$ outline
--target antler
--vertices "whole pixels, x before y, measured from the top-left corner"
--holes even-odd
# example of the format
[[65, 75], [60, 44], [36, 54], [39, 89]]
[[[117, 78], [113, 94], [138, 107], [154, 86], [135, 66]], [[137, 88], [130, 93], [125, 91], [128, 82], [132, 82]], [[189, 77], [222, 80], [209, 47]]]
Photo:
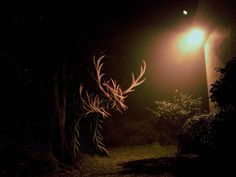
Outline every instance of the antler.
[[139, 76], [138, 76], [136, 80], [133, 71], [132, 74], [132, 82], [129, 88], [124, 91], [123, 94], [127, 94], [134, 91], [134, 88], [142, 84], [146, 79], [147, 78], [142, 79], [143, 76], [146, 70], [146, 63], [143, 59], [143, 65], [141, 67]]
[[127, 107], [124, 103], [124, 99], [128, 96], [127, 94], [134, 91], [134, 88], [138, 86], [144, 82], [146, 80], [142, 78], [146, 70], [146, 64], [144, 60], [143, 59], [143, 64], [141, 67], [139, 76], [136, 79], [133, 72], [132, 75], [132, 82], [129, 88], [124, 91], [121, 89], [120, 85], [116, 83], [117, 82], [112, 79], [111, 79], [107, 81], [103, 81], [102, 83], [102, 77], [106, 74], [101, 72], [103, 66], [103, 62], [102, 64], [101, 61], [105, 56], [101, 56], [96, 62], [96, 60], [94, 56], [93, 61], [95, 66], [96, 74], [97, 79], [96, 80], [100, 90], [103, 92], [104, 96], [106, 96], [109, 100], [111, 103], [111, 108], [114, 108], [119, 111], [122, 112], [122, 110], [126, 110], [128, 108]]
[[114, 109], [119, 111], [122, 112], [128, 108], [125, 104], [124, 101], [125, 99], [128, 95], [128, 93], [133, 92], [135, 87], [139, 86], [141, 84], [145, 81], [145, 78], [143, 79], [144, 74], [146, 70], [146, 64], [144, 60], [143, 61], [143, 65], [141, 66], [140, 73], [136, 79], [134, 73], [132, 73], [132, 81], [131, 85], [127, 89], [123, 91], [120, 86], [115, 80], [111, 79], [107, 81], [102, 81], [103, 77], [106, 74], [101, 72], [103, 65], [104, 64], [100, 61], [106, 56], [101, 56], [97, 61], [95, 57], [93, 57], [93, 62], [95, 67], [96, 77], [96, 81], [101, 92], [102, 92], [103, 96], [107, 100], [99, 98], [99, 95], [89, 95], [87, 91], [86, 92], [86, 99], [83, 99], [82, 94], [83, 87], [81, 84], [80, 89], [80, 95], [83, 105], [84, 110], [86, 111], [86, 115], [90, 113], [95, 112], [102, 114], [103, 117], [106, 117], [110, 115], [106, 110], [110, 109]]
[[106, 56], [102, 56], [96, 61], [95, 55], [93, 58], [93, 62], [95, 67], [96, 75], [97, 78], [96, 81], [100, 90], [103, 92], [104, 96], [106, 96], [110, 101], [111, 99], [111, 98], [108, 92], [106, 92], [102, 86], [101, 82], [102, 78], [105, 74], [106, 73], [102, 73], [101, 75], [101, 71], [103, 64], [102, 62], [101, 64], [101, 60]]
[[88, 114], [96, 112], [97, 113], [101, 114], [104, 118], [110, 116], [110, 113], [107, 112], [105, 107], [103, 105], [104, 100], [102, 99], [97, 95], [93, 96], [94, 95], [89, 95], [87, 91], [86, 90], [85, 96], [86, 94], [86, 98], [85, 100], [82, 96], [83, 87], [81, 84], [80, 87], [79, 91], [81, 100], [83, 104], [83, 109], [84, 109], [86, 113], [85, 112], [86, 117]]
[[125, 96], [124, 98], [123, 93], [123, 92], [119, 84], [118, 84], [112, 79], [105, 81], [102, 82], [102, 77], [106, 74], [101, 72], [103, 66], [103, 62], [102, 64], [101, 61], [105, 56], [101, 56], [96, 62], [96, 58], [94, 56], [93, 61], [95, 67], [96, 75], [97, 78], [96, 81], [100, 90], [101, 90], [105, 97], [107, 97], [111, 105], [111, 108], [114, 109], [114, 108], [119, 111], [122, 112], [122, 109], [126, 111], [127, 107], [124, 103]]

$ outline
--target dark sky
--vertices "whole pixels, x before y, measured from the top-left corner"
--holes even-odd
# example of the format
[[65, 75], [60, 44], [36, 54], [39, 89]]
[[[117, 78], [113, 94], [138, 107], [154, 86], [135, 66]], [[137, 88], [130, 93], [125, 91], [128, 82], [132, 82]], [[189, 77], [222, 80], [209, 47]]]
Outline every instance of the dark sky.
[[[87, 55], [93, 55], [103, 51], [109, 55], [112, 53], [118, 53], [130, 49], [126, 45], [133, 45], [132, 40], [137, 38], [150, 28], [157, 29], [164, 25], [172, 24], [176, 18], [182, 17], [181, 12], [185, 7], [193, 13], [196, 6], [196, 1], [176, 1], [172, 0], [152, 1], [100, 1], [89, 1], [74, 1], [71, 3], [66, 1], [62, 2], [53, 2], [35, 1], [37, 2], [8, 1], [1, 6], [1, 42], [4, 47], [0, 50], [5, 52], [9, 55], [15, 55], [22, 60], [26, 60], [35, 57], [45, 60], [49, 57], [56, 56], [62, 58], [63, 55], [68, 60], [74, 56]], [[30, 52], [33, 56], [28, 56]]]
[[[136, 1], [132, 0], [128, 1], [87, 1], [59, 2], [53, 3], [37, 1], [32, 3], [26, 2], [10, 1], [3, 7], [2, 16], [2, 24], [3, 30], [2, 35], [6, 48], [17, 48], [23, 45], [27, 46], [30, 43], [35, 45], [42, 50], [48, 50], [43, 52], [56, 53], [59, 51], [54, 49], [60, 47], [67, 52], [68, 49], [75, 50], [82, 50], [90, 48], [95, 48], [94, 45], [96, 45], [97, 50], [105, 49], [110, 51], [120, 47], [119, 45], [125, 45], [118, 42], [119, 40], [127, 40], [128, 36], [131, 34], [146, 30], [150, 28], [157, 28], [163, 25], [173, 24], [173, 20], [183, 17], [181, 13], [183, 9], [188, 9], [193, 14], [197, 4], [196, 1], [176, 1], [172, 0], [146, 1]], [[112, 41], [109, 46], [107, 41]], [[113, 42], [116, 42], [112, 47]]]

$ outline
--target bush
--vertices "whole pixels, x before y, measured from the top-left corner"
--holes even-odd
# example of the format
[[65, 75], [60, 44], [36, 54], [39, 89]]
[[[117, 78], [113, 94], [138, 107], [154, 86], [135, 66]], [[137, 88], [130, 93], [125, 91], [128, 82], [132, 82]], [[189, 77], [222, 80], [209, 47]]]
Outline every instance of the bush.
[[216, 133], [215, 130], [214, 123], [216, 120], [214, 115], [210, 113], [211, 114], [208, 114], [196, 115], [186, 121], [183, 126], [179, 135], [179, 152], [182, 153], [189, 153], [206, 154], [210, 152], [214, 149], [216, 145], [215, 138]]
[[148, 108], [149, 111], [151, 111], [152, 115], [155, 119], [155, 126], [157, 130], [160, 134], [159, 141], [166, 141], [166, 143], [172, 143], [176, 142], [176, 140], [177, 136], [181, 129], [184, 123], [189, 119], [195, 115], [200, 114], [201, 110], [201, 105], [202, 103], [201, 98], [194, 98], [190, 95], [180, 92], [177, 89], [175, 93], [171, 100], [157, 101], [155, 101], [155, 107], [152, 109]]

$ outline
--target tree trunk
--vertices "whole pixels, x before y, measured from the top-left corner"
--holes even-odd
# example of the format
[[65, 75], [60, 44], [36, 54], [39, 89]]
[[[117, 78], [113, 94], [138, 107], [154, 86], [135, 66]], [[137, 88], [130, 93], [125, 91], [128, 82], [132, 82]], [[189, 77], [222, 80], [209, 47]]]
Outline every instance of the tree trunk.
[[63, 162], [67, 161], [71, 161], [71, 163], [73, 158], [71, 155], [68, 141], [67, 139], [65, 126], [67, 110], [67, 94], [65, 82], [65, 76], [63, 72], [62, 75], [59, 79], [58, 75], [55, 75], [54, 82], [54, 95], [55, 109], [54, 107], [55, 115], [54, 113], [55, 119], [53, 119], [57, 122], [55, 122], [54, 135], [55, 141], [53, 145], [54, 147], [54, 153], [57, 158], [61, 161]]

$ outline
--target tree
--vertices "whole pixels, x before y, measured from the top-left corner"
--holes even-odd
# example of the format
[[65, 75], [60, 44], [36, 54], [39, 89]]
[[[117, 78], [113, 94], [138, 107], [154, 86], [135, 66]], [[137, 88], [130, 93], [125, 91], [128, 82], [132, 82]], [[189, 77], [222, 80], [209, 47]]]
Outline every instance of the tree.
[[226, 111], [230, 109], [231, 109], [235, 110], [236, 106], [236, 91], [235, 93], [236, 87], [236, 58], [231, 59], [224, 68], [220, 68], [219, 67], [218, 72], [220, 72], [220, 76], [218, 80], [214, 83], [212, 85], [210, 92], [211, 92], [211, 96], [210, 97], [212, 102], [216, 103], [216, 106], [220, 108], [223, 112], [223, 110]]

